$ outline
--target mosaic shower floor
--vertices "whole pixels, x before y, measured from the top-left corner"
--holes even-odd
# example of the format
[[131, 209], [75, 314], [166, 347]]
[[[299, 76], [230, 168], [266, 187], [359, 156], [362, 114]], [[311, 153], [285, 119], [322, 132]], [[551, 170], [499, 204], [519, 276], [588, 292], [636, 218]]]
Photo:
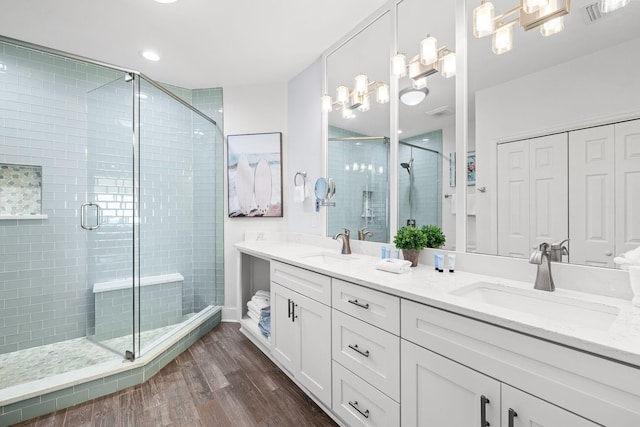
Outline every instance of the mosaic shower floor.
[[[103, 345], [119, 350], [120, 355], [103, 347], [86, 338], [80, 338], [0, 355], [0, 389], [6, 388], [87, 367], [112, 360], [122, 359], [125, 350], [132, 348], [132, 339], [130, 335], [104, 341]], [[146, 331], [141, 334], [141, 342], [143, 347], [166, 333], [177, 325], [173, 325], [153, 330]]]

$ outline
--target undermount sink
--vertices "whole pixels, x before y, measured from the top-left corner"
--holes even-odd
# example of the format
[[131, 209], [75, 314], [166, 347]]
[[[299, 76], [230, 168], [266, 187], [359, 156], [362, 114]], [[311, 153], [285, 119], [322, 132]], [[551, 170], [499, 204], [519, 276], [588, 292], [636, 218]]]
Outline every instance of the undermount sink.
[[353, 261], [359, 259], [351, 255], [338, 254], [336, 253], [323, 252], [321, 253], [317, 253], [301, 256], [300, 259], [307, 261], [312, 261], [324, 263], [332, 263]]
[[607, 330], [615, 320], [620, 311], [618, 307], [609, 305], [575, 299], [543, 291], [522, 289], [484, 282], [478, 282], [450, 293], [474, 302], [479, 302], [534, 315], [544, 319], [580, 327], [598, 330]]

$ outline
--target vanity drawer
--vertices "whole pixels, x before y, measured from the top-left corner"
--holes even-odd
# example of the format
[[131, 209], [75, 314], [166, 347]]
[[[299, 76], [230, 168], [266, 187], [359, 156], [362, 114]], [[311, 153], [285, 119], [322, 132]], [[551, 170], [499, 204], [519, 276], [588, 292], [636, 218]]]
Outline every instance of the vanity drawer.
[[326, 305], [331, 305], [331, 278], [317, 273], [275, 261], [271, 261], [270, 266], [270, 280]]
[[396, 401], [400, 400], [400, 338], [396, 336], [334, 309], [332, 313], [332, 351], [333, 359]]
[[396, 335], [400, 335], [400, 298], [374, 290], [337, 279], [332, 279], [332, 306], [337, 309], [378, 327], [383, 329]]
[[400, 425], [400, 405], [342, 366], [334, 360], [333, 365], [333, 391], [332, 410], [350, 426], [385, 427], [395, 427]]

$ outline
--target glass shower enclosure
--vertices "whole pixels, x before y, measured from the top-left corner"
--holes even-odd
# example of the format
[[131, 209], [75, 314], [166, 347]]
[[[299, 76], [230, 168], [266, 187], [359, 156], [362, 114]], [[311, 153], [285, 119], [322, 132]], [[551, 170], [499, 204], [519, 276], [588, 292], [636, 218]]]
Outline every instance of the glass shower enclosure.
[[[0, 389], [96, 364], [113, 357], [137, 358], [164, 341], [192, 318], [205, 310], [222, 305], [222, 133], [215, 121], [159, 84], [142, 75], [4, 40], [0, 41], [0, 249], [0, 363], [8, 375]], [[202, 105], [210, 114], [222, 108], [221, 89], [210, 89]], [[195, 91], [179, 88], [182, 98], [196, 99]], [[36, 364], [33, 359], [42, 352], [51, 355]], [[64, 362], [54, 360], [58, 353]]]

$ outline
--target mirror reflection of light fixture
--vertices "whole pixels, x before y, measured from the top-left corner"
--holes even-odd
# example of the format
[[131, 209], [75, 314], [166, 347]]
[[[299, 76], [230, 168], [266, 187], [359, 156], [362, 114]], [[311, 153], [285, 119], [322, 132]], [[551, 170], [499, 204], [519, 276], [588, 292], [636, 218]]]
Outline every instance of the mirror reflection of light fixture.
[[609, 13], [613, 11], [623, 7], [629, 4], [630, 0], [600, 0], [600, 11], [603, 13]]
[[419, 89], [413, 87], [409, 87], [404, 89], [399, 92], [399, 96], [402, 103], [408, 106], [414, 106], [420, 104], [426, 97], [429, 92], [428, 88], [426, 86]]
[[455, 52], [450, 50], [445, 45], [439, 48], [437, 39], [429, 34], [427, 37], [420, 42], [419, 51], [418, 55], [415, 55], [407, 65], [406, 61], [406, 57], [403, 53], [399, 53], [391, 58], [391, 72], [394, 77], [401, 78], [408, 74], [412, 82], [412, 86], [402, 90], [399, 92], [400, 100], [406, 105], [413, 106], [418, 104], [424, 100], [429, 91], [426, 87], [426, 78], [440, 71], [441, 75], [446, 78], [455, 76], [456, 72], [456, 65]]
[[336, 100], [334, 101], [330, 96], [325, 94], [321, 98], [321, 109], [323, 113], [330, 112], [335, 108], [343, 111], [342, 118], [355, 118], [354, 114], [350, 113], [351, 110], [357, 109], [361, 111], [368, 111], [370, 108], [370, 102], [369, 95], [375, 94], [376, 102], [382, 104], [389, 102], [389, 86], [382, 82], [370, 81], [368, 77], [364, 74], [358, 74], [355, 78], [354, 90], [350, 90], [347, 86], [342, 85], [336, 88]]
[[[481, 4], [473, 10], [473, 35], [478, 38], [493, 35], [492, 47], [493, 53], [500, 54], [510, 51], [513, 46], [513, 27], [517, 22], [526, 31], [540, 26], [540, 31], [543, 36], [549, 36], [564, 30], [563, 16], [570, 12], [570, 0], [520, 0], [520, 5], [509, 10], [495, 17], [495, 8], [490, 1], [482, 0]], [[603, 2], [626, 2], [630, 0], [599, 0]], [[509, 21], [505, 19], [517, 14], [518, 16]]]

